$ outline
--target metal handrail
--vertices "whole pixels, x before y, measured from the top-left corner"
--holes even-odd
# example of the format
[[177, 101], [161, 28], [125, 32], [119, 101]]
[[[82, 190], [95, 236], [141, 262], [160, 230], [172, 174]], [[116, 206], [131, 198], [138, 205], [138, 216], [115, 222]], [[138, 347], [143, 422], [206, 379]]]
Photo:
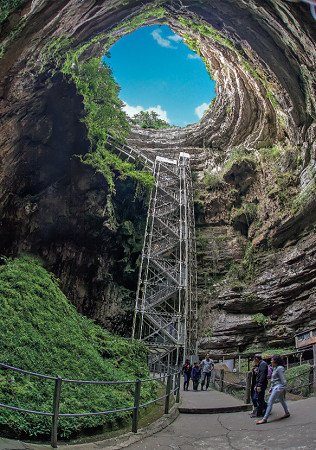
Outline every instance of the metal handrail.
[[[0, 403], [0, 407], [21, 412], [47, 416], [52, 417], [51, 442], [52, 448], [57, 448], [57, 435], [58, 421], [59, 417], [76, 417], [102, 415], [128, 411], [133, 411], [133, 416], [132, 431], [136, 434], [138, 429], [139, 409], [165, 398], [165, 413], [169, 412], [169, 398], [171, 394], [176, 394], [176, 403], [179, 403], [180, 381], [180, 372], [171, 373], [147, 379], [143, 379], [120, 381], [98, 381], [80, 380], [64, 379], [59, 376], [55, 377], [45, 375], [20, 369], [0, 362], [0, 367], [10, 370], [25, 374], [55, 381], [55, 390], [53, 398], [53, 413], [44, 412], [25, 409], [11, 406]], [[72, 383], [106, 385], [130, 384], [135, 383], [134, 406], [116, 410], [82, 413], [59, 413], [59, 405], [62, 382]], [[141, 383], [156, 381], [167, 378], [166, 394], [147, 403], [140, 404]], [[171, 378], [175, 377], [175, 388], [171, 390]]]

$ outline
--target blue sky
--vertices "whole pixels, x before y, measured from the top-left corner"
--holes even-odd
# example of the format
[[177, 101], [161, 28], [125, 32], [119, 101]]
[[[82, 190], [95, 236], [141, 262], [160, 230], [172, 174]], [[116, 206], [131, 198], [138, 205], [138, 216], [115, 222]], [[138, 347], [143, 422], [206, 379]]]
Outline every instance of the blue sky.
[[126, 105], [125, 110], [131, 116], [142, 110], [148, 111], [155, 110], [161, 118], [168, 121], [171, 125], [184, 126], [199, 121], [215, 94], [215, 81], [211, 80], [202, 59], [181, 42], [181, 38], [172, 32], [167, 25], [159, 26], [142, 27], [130, 35], [122, 38], [110, 48], [111, 59], [105, 59], [112, 69], [115, 78], [121, 87], [120, 98]]

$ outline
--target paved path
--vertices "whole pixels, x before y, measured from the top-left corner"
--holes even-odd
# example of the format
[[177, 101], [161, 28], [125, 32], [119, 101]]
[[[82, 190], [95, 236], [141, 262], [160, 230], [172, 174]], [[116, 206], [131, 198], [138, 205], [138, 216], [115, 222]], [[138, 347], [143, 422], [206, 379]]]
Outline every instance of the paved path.
[[200, 413], [231, 412], [234, 410], [238, 411], [251, 409], [251, 405], [245, 405], [243, 401], [225, 393], [222, 393], [216, 390], [211, 389], [208, 391], [195, 391], [191, 390], [187, 391], [181, 391], [181, 397], [180, 412], [195, 413]]
[[[114, 441], [104, 441], [86, 444], [60, 446], [58, 450], [91, 450], [98, 449], [117, 450], [122, 448], [145, 450], [236, 450], [316, 450], [316, 397], [310, 399], [288, 402], [292, 417], [283, 420], [277, 419], [284, 414], [281, 405], [275, 404], [268, 423], [263, 425], [256, 425], [255, 419], [249, 417], [249, 412], [242, 412], [226, 414], [180, 414], [171, 424], [167, 416], [161, 421], [159, 426], [154, 425], [148, 430], [137, 435], [131, 433]], [[183, 392], [182, 402], [181, 406], [206, 405], [211, 405], [215, 407], [241, 404], [243, 403], [227, 395], [212, 390], [207, 392]], [[42, 446], [4, 439], [0, 439], [0, 450], [49, 450], [50, 446]], [[146, 436], [150, 432], [154, 432], [151, 436]]]
[[[226, 449], [237, 450], [254, 450], [258, 449], [273, 450], [316, 450], [316, 397], [310, 399], [288, 402], [292, 417], [282, 420], [278, 419], [283, 415], [283, 407], [279, 404], [274, 405], [272, 413], [267, 424], [256, 425], [256, 420], [250, 417], [249, 412], [242, 412], [227, 414], [180, 414], [175, 421], [162, 431], [138, 442], [128, 446], [128, 450], [138, 449], [143, 450], [222, 450]], [[212, 391], [208, 393], [210, 402], [216, 404], [215, 399], [220, 393]], [[204, 396], [204, 401], [208, 400], [202, 391], [194, 394]]]

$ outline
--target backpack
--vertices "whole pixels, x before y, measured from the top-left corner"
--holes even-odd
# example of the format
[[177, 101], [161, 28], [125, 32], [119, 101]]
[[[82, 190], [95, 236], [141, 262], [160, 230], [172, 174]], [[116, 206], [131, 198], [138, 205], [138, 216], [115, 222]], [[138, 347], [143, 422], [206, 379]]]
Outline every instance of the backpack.
[[268, 365], [267, 379], [271, 379], [272, 374], [273, 370], [272, 366], [270, 365]]

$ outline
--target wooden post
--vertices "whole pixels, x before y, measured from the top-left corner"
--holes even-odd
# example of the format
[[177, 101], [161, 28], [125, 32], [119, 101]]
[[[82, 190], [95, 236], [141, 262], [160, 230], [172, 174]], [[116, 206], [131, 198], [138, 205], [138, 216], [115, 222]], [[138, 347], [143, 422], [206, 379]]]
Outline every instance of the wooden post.
[[166, 396], [165, 399], [165, 409], [164, 413], [167, 414], [169, 413], [169, 402], [170, 398], [171, 384], [171, 375], [167, 376]]
[[239, 373], [241, 370], [241, 357], [239, 353], [238, 362], [238, 367], [239, 371], [238, 369]]
[[220, 392], [223, 392], [224, 390], [224, 369], [221, 369], [220, 372]]
[[176, 387], [177, 389], [176, 394], [176, 398], [175, 402], [178, 403], [180, 402], [180, 376], [181, 378], [180, 372], [176, 374]]
[[137, 379], [135, 383], [134, 403], [133, 417], [132, 420], [132, 431], [133, 433], [137, 433], [138, 428], [139, 410], [140, 400], [141, 384], [141, 380], [139, 379]]
[[57, 376], [55, 383], [54, 397], [53, 402], [53, 414], [52, 419], [51, 440], [51, 445], [53, 448], [57, 448], [58, 423], [59, 412], [60, 396], [61, 391], [62, 379], [60, 376]]
[[290, 357], [286, 356], [287, 366], [287, 371], [289, 368], [289, 358]]
[[252, 372], [250, 371], [248, 371], [246, 375], [246, 381], [245, 398], [245, 403], [248, 404], [250, 403], [251, 398], [251, 390]]
[[314, 377], [315, 368], [312, 366], [310, 367], [309, 380], [309, 394], [314, 394], [315, 396], [316, 390], [315, 392]]

